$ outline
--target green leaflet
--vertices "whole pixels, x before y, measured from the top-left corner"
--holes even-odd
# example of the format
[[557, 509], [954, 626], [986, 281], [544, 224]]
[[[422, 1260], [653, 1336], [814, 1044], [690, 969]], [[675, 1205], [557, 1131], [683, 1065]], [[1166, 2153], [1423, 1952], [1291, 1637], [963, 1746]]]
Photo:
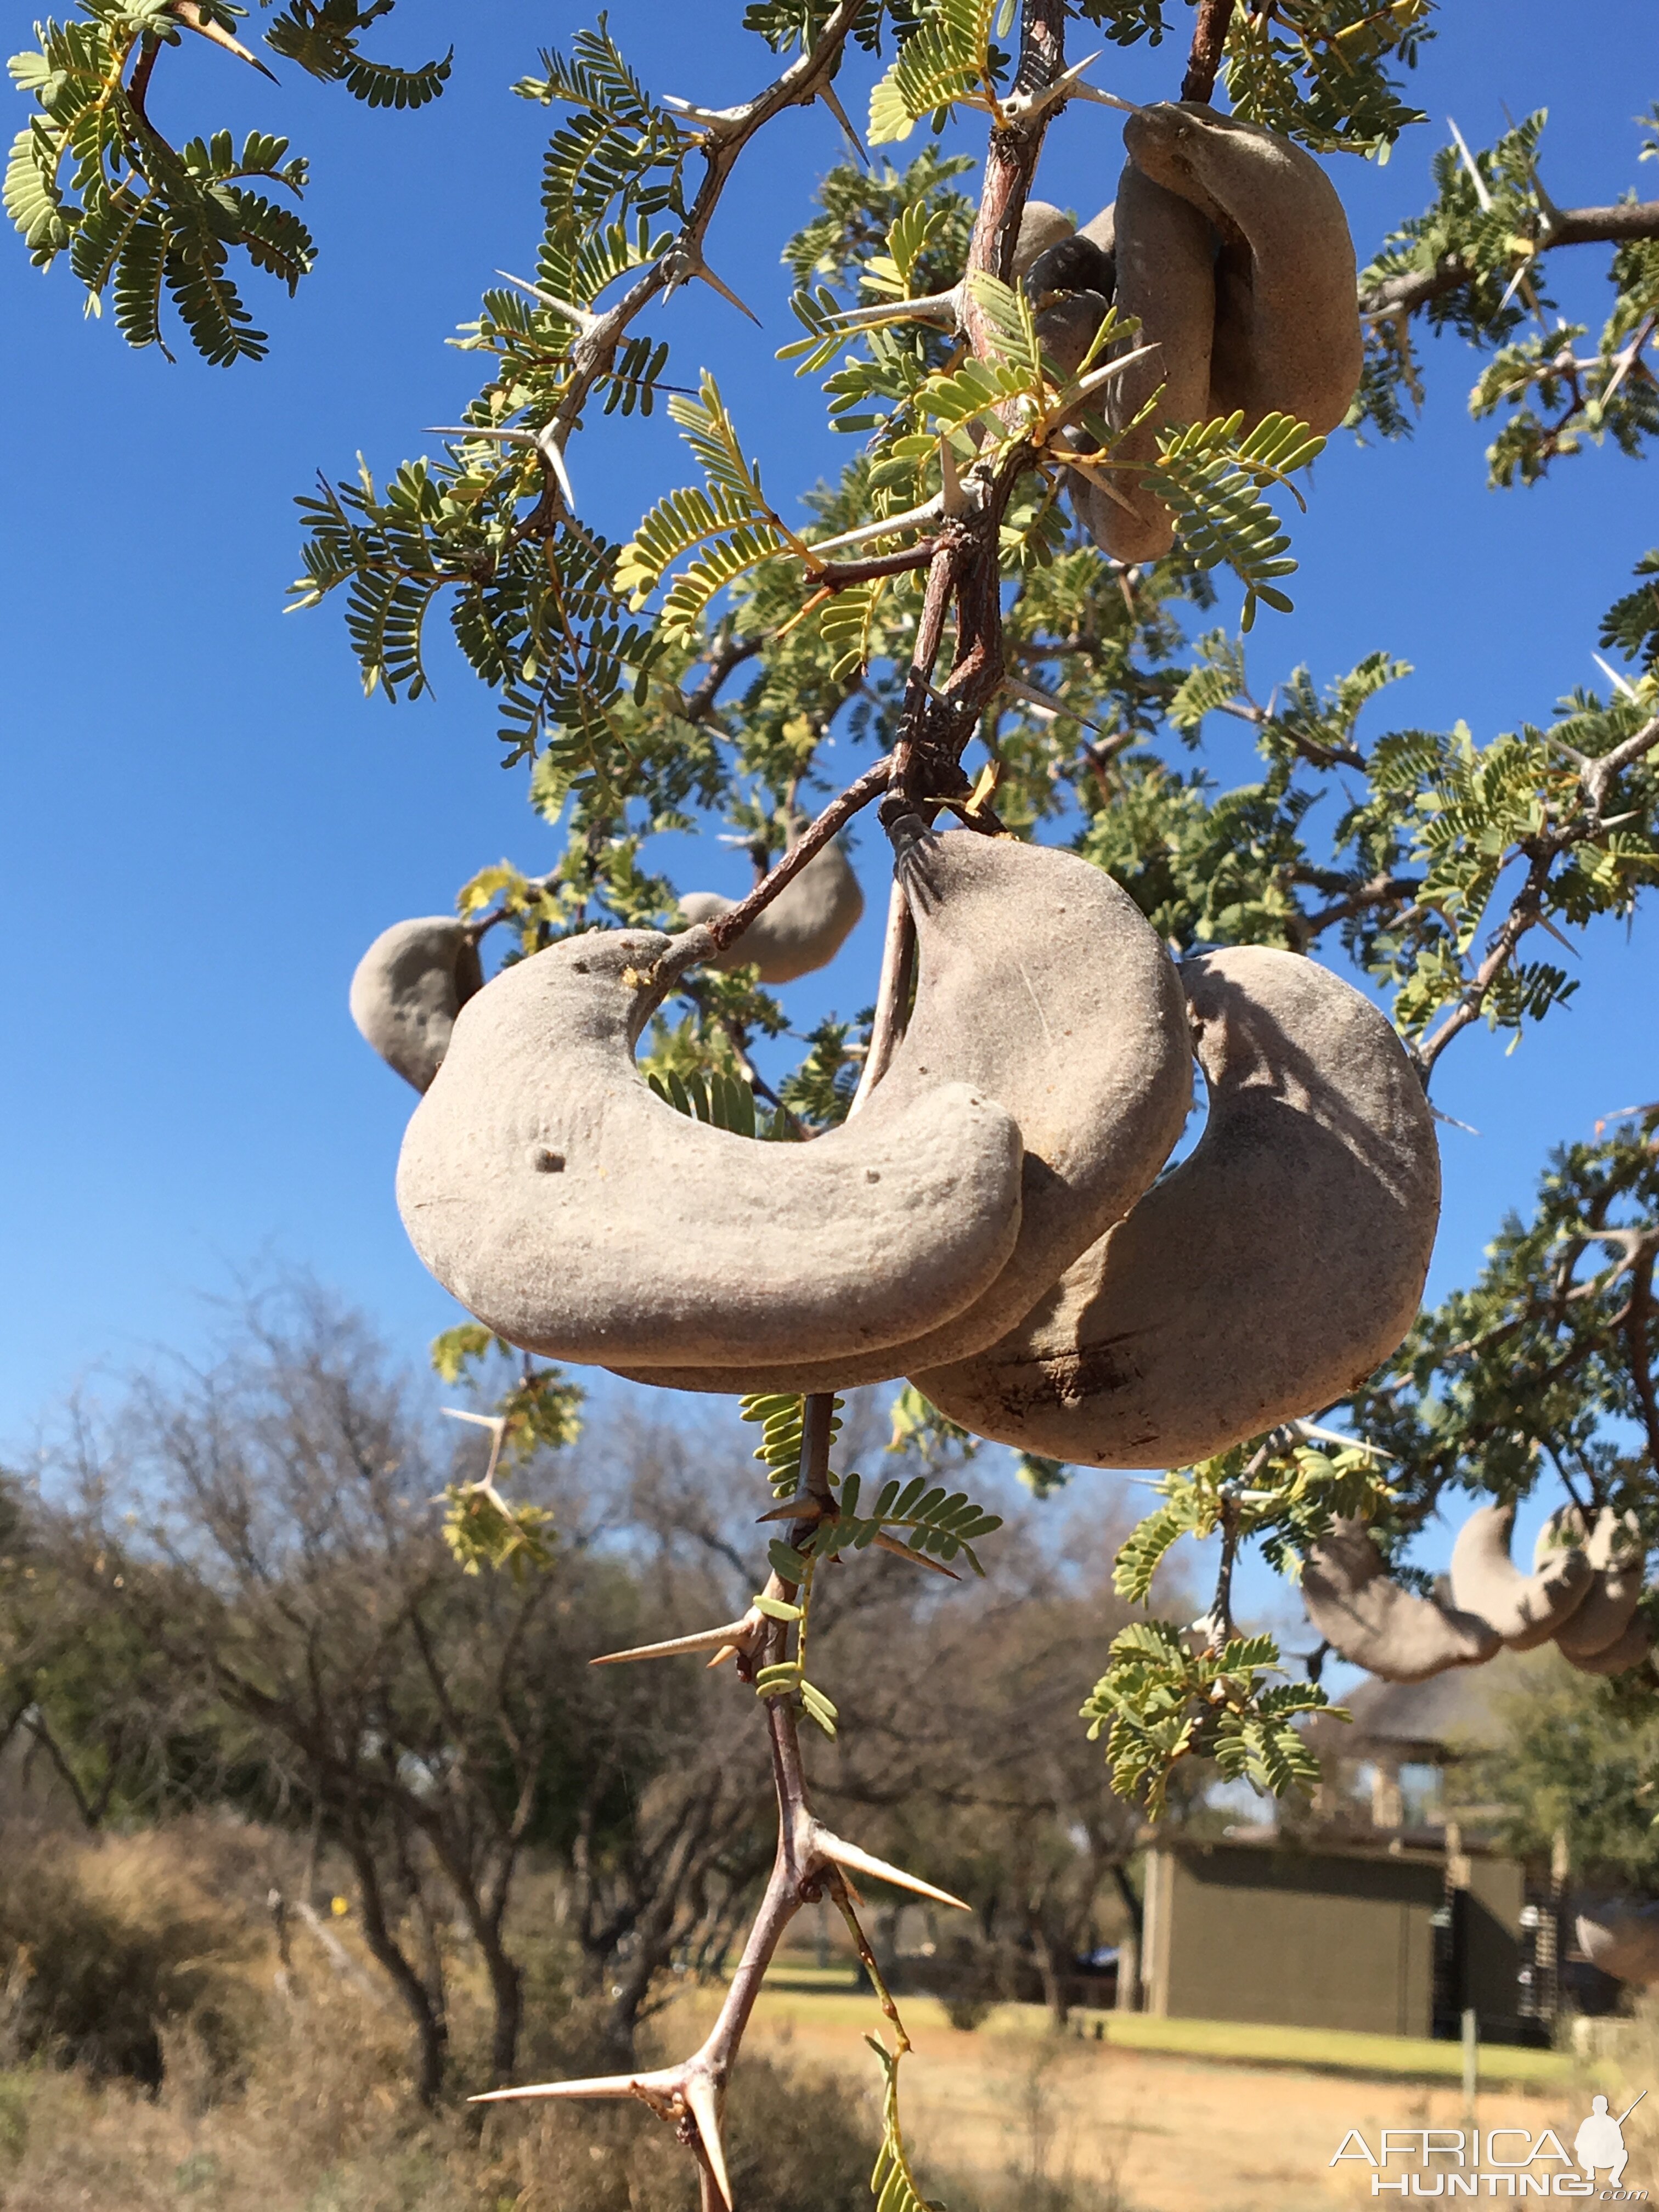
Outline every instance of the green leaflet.
[[780, 553], [805, 550], [767, 502], [756, 464], [744, 458], [735, 428], [712, 376], [704, 372], [696, 398], [677, 396], [669, 401], [669, 413], [706, 472], [706, 489], [688, 488], [671, 493], [649, 511], [617, 557], [614, 582], [638, 612], [681, 554], [701, 547], [698, 557], [677, 576], [664, 603], [661, 633], [668, 641], [695, 641], [708, 602], [727, 585]]
[[1267, 416], [1241, 441], [1242, 412], [1160, 435], [1157, 478], [1158, 492], [1172, 510], [1184, 549], [1200, 568], [1209, 569], [1224, 562], [1235, 570], [1247, 588], [1240, 629], [1251, 629], [1258, 599], [1282, 612], [1292, 611], [1292, 603], [1270, 580], [1293, 573], [1297, 564], [1288, 555], [1289, 539], [1261, 492], [1265, 482], [1281, 481], [1322, 453], [1326, 441], [1283, 414]]
[[[750, 1394], [740, 1400], [740, 1418], [746, 1422], [763, 1423], [762, 1443], [752, 1456], [767, 1467], [769, 1482], [775, 1498], [794, 1497], [799, 1488], [799, 1471], [802, 1442], [803, 1399], [798, 1395]], [[838, 1396], [832, 1401], [830, 1431], [831, 1449], [841, 1430], [842, 1401]]]
[[671, 1071], [665, 1073], [651, 1073], [647, 1079], [651, 1089], [683, 1115], [735, 1134], [753, 1139], [757, 1134], [754, 1093], [748, 1084], [720, 1071], [693, 1075], [686, 1083]]
[[443, 58], [410, 70], [377, 62], [362, 54], [356, 43], [359, 33], [374, 21], [392, 12], [393, 0], [292, 0], [270, 23], [264, 37], [273, 53], [295, 62], [320, 81], [342, 82], [352, 97], [373, 108], [418, 109], [441, 96], [452, 72], [453, 46]]
[[991, 106], [998, 65], [1002, 60], [990, 41], [1000, 0], [924, 0], [916, 11], [921, 27], [905, 40], [894, 63], [871, 91], [868, 136], [872, 145], [904, 140], [921, 118], [962, 102], [983, 108]]
[[1346, 1719], [1316, 1683], [1268, 1685], [1263, 1678], [1279, 1670], [1279, 1648], [1271, 1636], [1230, 1637], [1221, 1648], [1189, 1649], [1199, 1638], [1166, 1621], [1133, 1622], [1113, 1638], [1107, 1668], [1081, 1709], [1091, 1741], [1102, 1737], [1115, 1790], [1127, 1797], [1143, 1796], [1151, 1817], [1157, 1819], [1164, 1808], [1170, 1781], [1182, 1761], [1193, 1757], [1212, 1757], [1227, 1779], [1244, 1778], [1262, 1793], [1280, 1796], [1295, 1788], [1311, 1788], [1319, 1766], [1293, 1722], [1303, 1715], [1320, 1711]]

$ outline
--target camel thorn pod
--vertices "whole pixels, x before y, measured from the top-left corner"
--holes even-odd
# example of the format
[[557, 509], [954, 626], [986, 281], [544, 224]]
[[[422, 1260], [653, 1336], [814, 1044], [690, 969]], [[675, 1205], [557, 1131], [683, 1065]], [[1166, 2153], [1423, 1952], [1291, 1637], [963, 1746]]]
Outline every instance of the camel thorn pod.
[[[1140, 330], [1126, 342], [1135, 348], [1155, 348], [1107, 387], [1106, 419], [1121, 435], [1109, 458], [1129, 465], [1115, 474], [1122, 501], [1113, 501], [1085, 479], [1075, 481], [1072, 497], [1079, 520], [1103, 550], [1125, 562], [1149, 562], [1168, 552], [1175, 541], [1174, 518], [1145, 479], [1134, 472], [1156, 460], [1160, 428], [1206, 420], [1215, 313], [1215, 241], [1210, 224], [1200, 210], [1142, 172], [1131, 159], [1125, 167], [1111, 213], [1116, 309], [1121, 316], [1136, 318]], [[1130, 427], [1155, 395], [1158, 402], [1144, 422]]]
[[392, 925], [376, 938], [357, 965], [349, 988], [349, 1012], [357, 1029], [381, 1058], [420, 1092], [428, 1090], [444, 1059], [459, 1010], [483, 987], [483, 974], [475, 939], [466, 925], [453, 916], [416, 918]]
[[1653, 1632], [1644, 1620], [1638, 1616], [1632, 1619], [1614, 1644], [1591, 1653], [1575, 1653], [1563, 1647], [1564, 1655], [1577, 1671], [1598, 1676], [1610, 1676], [1626, 1673], [1647, 1659], [1653, 1648]]
[[1327, 1535], [1310, 1548], [1301, 1584], [1306, 1609], [1316, 1630], [1341, 1658], [1389, 1681], [1420, 1681], [1455, 1667], [1483, 1664], [1501, 1649], [1499, 1638], [1484, 1620], [1406, 1589], [1392, 1579], [1368, 1527], [1358, 1519], [1335, 1520]]
[[[863, 893], [838, 840], [832, 840], [794, 877], [725, 952], [708, 963], [725, 970], [753, 964], [764, 985], [785, 983], [828, 965], [863, 915]], [[680, 900], [681, 909], [691, 924], [707, 923], [730, 910], [738, 902], [712, 892], [690, 892]]]
[[1614, 1898], [1588, 1905], [1575, 1916], [1575, 1932], [1579, 1948], [1589, 1962], [1601, 1971], [1636, 1986], [1647, 1986], [1659, 1981], [1659, 1906], [1650, 1900]]
[[1398, 1346], [1415, 1314], [1438, 1219], [1439, 1173], [1434, 1126], [1419, 1081], [1390, 1024], [1363, 994], [1309, 958], [1262, 947], [1239, 947], [1189, 959], [1180, 970], [1209, 1097], [1208, 1124], [1191, 1156], [1153, 1186], [1120, 1224], [1084, 1253], [1011, 1333], [973, 1358], [908, 1374], [933, 1405], [977, 1435], [1063, 1462], [1116, 1468], [1177, 1468], [1340, 1400]]
[[398, 1206], [418, 1255], [462, 1304], [509, 1343], [550, 1357], [606, 1364], [641, 1360], [672, 1345], [688, 1360], [764, 1362], [866, 1352], [947, 1320], [992, 1286], [1019, 1237], [1023, 1155], [1018, 1124], [1003, 1108], [961, 1081], [930, 1080], [808, 1145], [761, 1144], [684, 1116], [650, 1090], [634, 1061], [638, 1035], [702, 932], [677, 941], [653, 931], [599, 931], [568, 938], [505, 970], [464, 1007], [442, 1066], [406, 1129], [398, 1174]]
[[1046, 356], [1069, 379], [1075, 377], [1109, 309], [1109, 299], [1096, 289], [1078, 290], [1042, 309], [1035, 318], [1035, 331]]
[[1146, 1191], [1179, 1135], [1191, 1100], [1190, 1042], [1180, 982], [1164, 945], [1124, 891], [1103, 871], [1060, 848], [962, 831], [903, 839], [897, 872], [915, 921], [917, 975], [914, 1011], [859, 1126], [878, 1112], [909, 1111], [939, 1082], [966, 1085], [1011, 1113], [1019, 1128], [1024, 1153], [1020, 1236], [998, 1279], [938, 1323], [918, 1313], [904, 1340], [850, 1358], [826, 1345], [815, 1358], [781, 1364], [756, 1346], [737, 1364], [708, 1367], [687, 1360], [676, 1340], [665, 1335], [625, 1372], [658, 1386], [708, 1391], [818, 1391], [882, 1381], [993, 1343], [1039, 1299], [1068, 1264]]
[[1038, 199], [1027, 199], [1022, 210], [1012, 263], [1010, 283], [1017, 285], [1024, 278], [1038, 258], [1074, 234], [1070, 218], [1059, 207]]
[[1272, 412], [1285, 412], [1323, 434], [1342, 422], [1358, 386], [1364, 360], [1354, 251], [1341, 200], [1321, 166], [1309, 153], [1283, 137], [1199, 103], [1160, 103], [1140, 109], [1124, 124], [1125, 149], [1137, 172], [1186, 202], [1207, 221], [1217, 239], [1213, 340], [1209, 353], [1208, 417], [1243, 410], [1247, 431]]
[[1518, 1650], [1529, 1650], [1549, 1639], [1585, 1599], [1595, 1572], [1583, 1550], [1575, 1548], [1556, 1553], [1543, 1568], [1524, 1575], [1512, 1562], [1510, 1546], [1516, 1509], [1512, 1503], [1482, 1505], [1471, 1513], [1455, 1540], [1450, 1564], [1450, 1581], [1455, 1603], [1486, 1619], [1505, 1644]]
[[1554, 1633], [1559, 1649], [1575, 1663], [1612, 1650], [1622, 1644], [1641, 1597], [1646, 1555], [1636, 1516], [1605, 1510], [1598, 1514], [1586, 1537], [1584, 1518], [1577, 1505], [1570, 1504], [1554, 1512], [1540, 1529], [1534, 1547], [1534, 1569], [1542, 1569], [1563, 1552], [1582, 1547], [1596, 1573], [1583, 1600]]

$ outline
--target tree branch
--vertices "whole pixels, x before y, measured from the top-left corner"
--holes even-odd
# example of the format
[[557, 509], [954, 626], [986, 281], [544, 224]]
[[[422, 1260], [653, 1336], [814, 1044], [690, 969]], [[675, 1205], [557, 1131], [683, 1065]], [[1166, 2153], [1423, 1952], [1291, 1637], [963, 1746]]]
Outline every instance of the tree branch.
[[[1659, 238], [1659, 202], [1631, 202], [1612, 206], [1561, 210], [1547, 219], [1536, 244], [1540, 253], [1560, 246], [1624, 243]], [[1444, 255], [1432, 268], [1403, 271], [1361, 293], [1359, 305], [1363, 315], [1374, 318], [1412, 313], [1432, 300], [1460, 289], [1473, 283], [1478, 272], [1460, 255]]]
[[1208, 103], [1212, 99], [1233, 9], [1234, 0], [1201, 0], [1179, 98], [1183, 102]]
[[702, 136], [707, 173], [674, 246], [647, 269], [613, 308], [585, 321], [569, 356], [570, 373], [554, 416], [536, 433], [536, 443], [544, 456], [554, 447], [561, 458], [549, 464], [556, 480], [563, 471], [562, 450], [593, 387], [608, 371], [627, 329], [652, 301], [702, 269], [702, 242], [732, 167], [755, 134], [787, 106], [811, 104], [830, 83], [847, 39], [866, 0], [839, 0], [814, 46], [803, 52], [765, 90], [746, 103], [708, 119]]

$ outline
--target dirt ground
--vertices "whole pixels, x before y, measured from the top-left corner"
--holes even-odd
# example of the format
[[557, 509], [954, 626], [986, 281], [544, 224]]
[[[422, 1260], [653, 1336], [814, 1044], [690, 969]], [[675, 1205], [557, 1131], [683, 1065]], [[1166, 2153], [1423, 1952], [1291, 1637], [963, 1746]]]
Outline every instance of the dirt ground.
[[[1330, 2166], [1349, 2130], [1358, 2128], [1375, 2149], [1382, 2129], [1462, 2126], [1462, 2089], [1177, 2057], [1047, 2035], [1034, 2018], [1001, 2016], [972, 2033], [952, 2031], [934, 2006], [911, 2002], [902, 2008], [916, 2047], [902, 2070], [902, 2110], [926, 2189], [934, 2173], [1018, 2174], [1030, 2184], [1068, 2179], [1094, 2191], [1096, 2212], [1328, 2212], [1370, 2202], [1370, 2169], [1358, 2161]], [[819, 2002], [767, 1997], [757, 2016], [754, 2039], [799, 2061], [829, 2065], [864, 2080], [874, 2069], [861, 2033], [879, 2022], [872, 2003], [863, 2022]], [[1565, 2128], [1567, 2142], [1588, 2105], [1553, 2091], [1482, 2089], [1475, 2118], [1481, 2127]]]

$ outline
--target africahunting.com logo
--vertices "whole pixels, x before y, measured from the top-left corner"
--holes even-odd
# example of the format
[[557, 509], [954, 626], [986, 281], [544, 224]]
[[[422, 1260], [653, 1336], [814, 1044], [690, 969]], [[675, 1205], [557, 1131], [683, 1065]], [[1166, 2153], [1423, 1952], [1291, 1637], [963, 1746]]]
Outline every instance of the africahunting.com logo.
[[1359, 2129], [1351, 2129], [1329, 2165], [1357, 2160], [1370, 2167], [1370, 2194], [1424, 2198], [1553, 2197], [1635, 2203], [1648, 2200], [1648, 2189], [1624, 2186], [1628, 2157], [1621, 2130], [1646, 2091], [1615, 2118], [1604, 2094], [1594, 2097], [1591, 2112], [1579, 2125], [1569, 2152], [1553, 2129], [1536, 2134], [1519, 2126], [1484, 2130], [1384, 2129], [1372, 2145]]

